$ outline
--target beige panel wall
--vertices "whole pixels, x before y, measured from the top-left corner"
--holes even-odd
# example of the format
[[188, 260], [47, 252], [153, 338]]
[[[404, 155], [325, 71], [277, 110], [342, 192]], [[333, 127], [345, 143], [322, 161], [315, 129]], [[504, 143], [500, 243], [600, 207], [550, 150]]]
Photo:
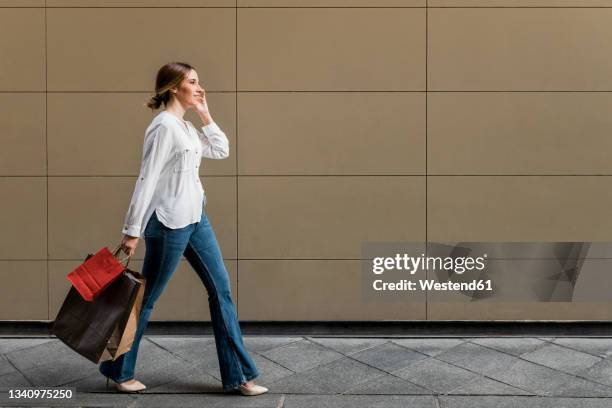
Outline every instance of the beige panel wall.
[[[612, 203], [612, 167], [609, 160], [612, 56], [607, 51], [612, 25], [612, 7], [603, 0], [0, 0], [0, 170], [0, 216], [4, 232], [0, 248], [0, 267], [6, 283], [0, 286], [2, 320], [53, 320], [70, 285], [65, 276], [90, 252], [117, 243], [140, 163], [144, 130], [154, 114], [143, 107], [152, 90], [155, 72], [163, 63], [174, 60], [191, 62], [197, 69], [213, 115], [230, 139], [230, 157], [225, 160], [204, 160], [199, 172], [209, 200], [207, 210], [221, 246], [241, 320], [612, 319], [612, 302], [518, 303], [461, 302], [421, 295], [406, 303], [368, 303], [361, 299], [359, 259], [362, 241], [611, 241], [607, 212]], [[184, 259], [155, 309], [152, 320], [209, 320], [206, 290]], [[132, 267], [141, 268], [146, 246], [141, 239]], [[198, 117], [190, 112], [186, 118], [199, 125]]]
[[[526, 1], [430, 0], [428, 14], [428, 91], [428, 119], [428, 239], [432, 241], [611, 241], [612, 235], [607, 215], [610, 202], [611, 168], [606, 154], [612, 146], [609, 137], [612, 125], [609, 119], [612, 59], [605, 50], [610, 33], [611, 9], [599, 7], [610, 4], [594, 1]], [[490, 320], [557, 319], [606, 320], [612, 318], [612, 303], [604, 300], [571, 302], [515, 302], [450, 300], [429, 294], [428, 299], [428, 319]]]
[[425, 90], [425, 8], [238, 8], [238, 86], [241, 91], [398, 91]]
[[[20, 8], [2, 7], [0, 11], [0, 56], [0, 88], [3, 92], [12, 91], [46, 91], [45, 25], [45, 8], [24, 7]], [[35, 6], [35, 2], [27, 5]]]
[[605, 52], [606, 45], [612, 33], [612, 27], [609, 23], [612, 18], [612, 8], [475, 8], [430, 8], [428, 15], [429, 32], [428, 39], [428, 89], [434, 91], [596, 91], [612, 89], [612, 77], [608, 74], [612, 68], [612, 54]]
[[[209, 91], [235, 91], [235, 58], [236, 8], [89, 8], [47, 8], [47, 66], [49, 91], [95, 91], [104, 92], [151, 91], [156, 70], [168, 60], [187, 60], [202, 72], [202, 85]], [[173, 28], [163, 31], [164, 35], [157, 35], [155, 29], [169, 26]], [[108, 30], [108, 25], [112, 20], [113, 30]]]

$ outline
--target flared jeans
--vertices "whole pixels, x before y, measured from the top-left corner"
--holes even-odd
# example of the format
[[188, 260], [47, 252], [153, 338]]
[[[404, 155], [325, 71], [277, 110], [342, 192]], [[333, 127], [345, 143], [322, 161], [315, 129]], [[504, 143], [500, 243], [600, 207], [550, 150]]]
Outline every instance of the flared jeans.
[[259, 372], [244, 346], [236, 309], [231, 296], [231, 290], [229, 278], [215, 234], [204, 209], [200, 221], [178, 229], [169, 228], [159, 221], [154, 211], [144, 231], [146, 249], [142, 273], [146, 280], [141, 311], [133, 344], [130, 350], [116, 359], [102, 362], [98, 368], [101, 373], [119, 383], [133, 379], [139, 345], [155, 303], [163, 291], [177, 267], [183, 255], [199, 276], [208, 293], [208, 300], [223, 389], [228, 390], [236, 388], [241, 384], [259, 376]]

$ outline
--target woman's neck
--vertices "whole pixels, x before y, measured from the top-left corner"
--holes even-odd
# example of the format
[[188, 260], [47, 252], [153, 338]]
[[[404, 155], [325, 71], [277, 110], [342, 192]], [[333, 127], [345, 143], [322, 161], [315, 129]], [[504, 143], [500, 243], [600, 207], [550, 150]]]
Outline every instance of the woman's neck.
[[165, 110], [169, 113], [172, 114], [184, 122], [183, 117], [186, 111], [184, 107], [175, 99], [170, 103], [166, 106]]

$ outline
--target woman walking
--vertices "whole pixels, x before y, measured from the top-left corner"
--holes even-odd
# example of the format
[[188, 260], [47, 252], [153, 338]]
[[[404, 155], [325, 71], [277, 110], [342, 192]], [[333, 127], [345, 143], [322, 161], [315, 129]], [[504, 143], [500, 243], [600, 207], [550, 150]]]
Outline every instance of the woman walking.
[[[142, 272], [146, 282], [142, 306], [133, 344], [130, 350], [113, 361], [104, 361], [99, 368], [101, 373], [116, 383], [118, 390], [126, 392], [142, 391], [146, 386], [133, 378], [139, 344], [155, 303], [164, 289], [183, 255], [199, 276], [207, 290], [211, 319], [224, 391], [237, 389], [244, 395], [257, 395], [267, 392], [267, 388], [255, 384], [252, 380], [260, 374], [244, 346], [235, 308], [231, 295], [229, 279], [215, 234], [204, 210], [206, 195], [200, 182], [198, 169], [202, 158], [223, 159], [229, 156], [229, 143], [225, 134], [213, 120], [209, 112], [204, 89], [200, 86], [197, 72], [190, 64], [176, 62], [164, 65], [157, 73], [155, 95], [146, 106], [156, 110], [163, 104], [165, 109], [156, 115], [146, 130], [140, 172], [125, 220], [121, 245], [124, 252], [130, 256], [134, 254], [139, 238], [144, 236], [146, 250]], [[188, 121], [182, 119], [185, 112], [193, 107], [204, 124], [199, 131]]]

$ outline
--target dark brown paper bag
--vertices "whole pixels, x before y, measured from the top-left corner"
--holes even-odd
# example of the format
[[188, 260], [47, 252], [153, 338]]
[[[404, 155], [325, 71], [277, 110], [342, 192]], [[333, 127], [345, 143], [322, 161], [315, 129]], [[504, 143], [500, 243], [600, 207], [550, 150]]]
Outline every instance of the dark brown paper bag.
[[[75, 351], [96, 364], [109, 359], [114, 359], [119, 356], [118, 352], [126, 353], [134, 338], [133, 329], [125, 330], [136, 315], [134, 308], [138, 298], [142, 301], [142, 292], [144, 288], [145, 280], [140, 273], [127, 269], [106, 288], [97, 298], [90, 302], [83, 299], [72, 286], [53, 324], [52, 331], [60, 340]], [[137, 304], [138, 314], [141, 306]]]

